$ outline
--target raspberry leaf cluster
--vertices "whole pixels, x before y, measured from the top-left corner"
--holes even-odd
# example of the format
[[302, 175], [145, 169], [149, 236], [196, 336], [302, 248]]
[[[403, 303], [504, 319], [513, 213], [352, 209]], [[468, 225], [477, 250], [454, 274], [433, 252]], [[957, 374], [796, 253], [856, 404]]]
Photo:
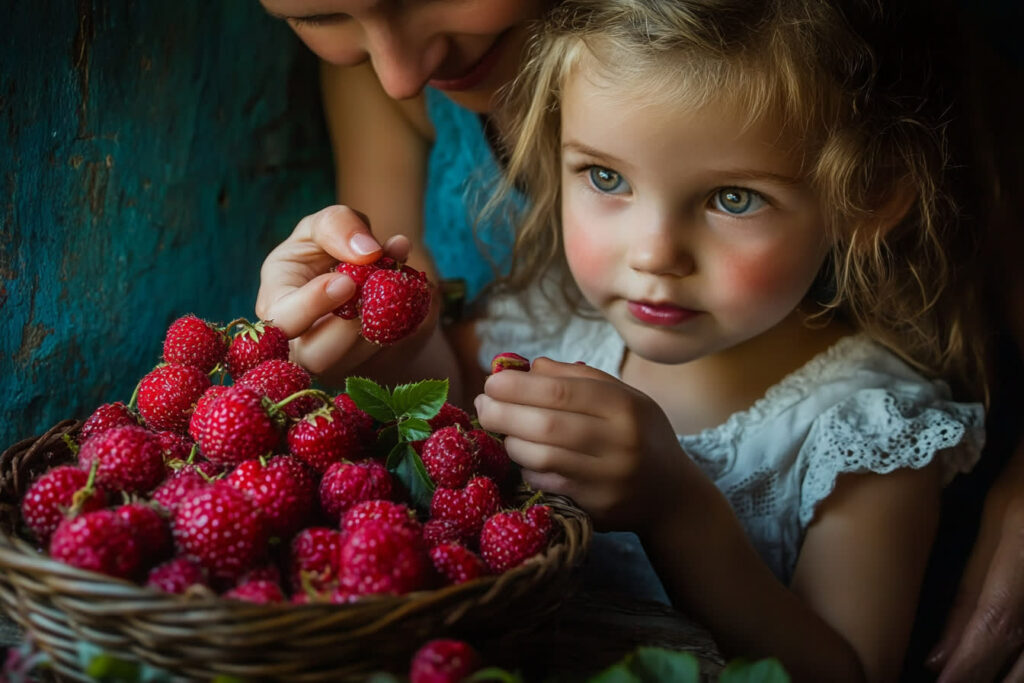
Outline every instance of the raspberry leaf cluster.
[[379, 437], [380, 446], [387, 450], [386, 467], [407, 489], [414, 506], [421, 510], [427, 510], [436, 487], [419, 455], [411, 444], [429, 437], [433, 431], [428, 421], [438, 415], [446, 401], [449, 387], [448, 380], [426, 380], [396, 386], [392, 391], [367, 378], [349, 377], [346, 381], [345, 393], [355, 402], [356, 406], [384, 425]]

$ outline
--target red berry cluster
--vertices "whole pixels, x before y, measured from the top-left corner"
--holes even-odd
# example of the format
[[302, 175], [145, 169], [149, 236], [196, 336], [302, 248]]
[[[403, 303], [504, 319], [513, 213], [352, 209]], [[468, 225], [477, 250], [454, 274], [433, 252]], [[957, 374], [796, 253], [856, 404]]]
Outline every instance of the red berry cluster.
[[336, 267], [336, 271], [347, 275], [355, 282], [356, 291], [351, 299], [335, 309], [334, 313], [345, 319], [360, 318], [360, 333], [366, 339], [380, 345], [390, 345], [409, 335], [417, 329], [430, 310], [431, 292], [425, 273], [399, 263], [388, 257], [382, 257], [373, 263], [361, 265], [342, 262]]
[[[209, 589], [232, 599], [259, 602], [350, 602], [372, 594], [402, 594], [466, 581], [513, 568], [547, 548], [554, 528], [549, 508], [540, 504], [509, 510], [503, 497], [510, 483], [511, 463], [499, 439], [473, 427], [469, 414], [447, 402], [430, 422], [430, 437], [414, 444], [435, 485], [428, 511], [418, 512], [408, 504], [408, 491], [375, 453], [380, 425], [345, 393], [333, 397], [313, 388], [311, 375], [287, 359], [287, 339], [270, 323], [247, 324], [230, 341], [223, 329], [187, 315], [170, 326], [164, 346], [164, 362], [141, 380], [137, 393], [138, 407], [115, 402], [98, 407], [83, 425], [78, 439], [77, 464], [54, 466], [35, 480], [21, 502], [22, 517], [30, 533], [52, 557], [70, 565], [145, 584], [170, 593]], [[210, 384], [219, 367], [229, 369], [234, 384]]]

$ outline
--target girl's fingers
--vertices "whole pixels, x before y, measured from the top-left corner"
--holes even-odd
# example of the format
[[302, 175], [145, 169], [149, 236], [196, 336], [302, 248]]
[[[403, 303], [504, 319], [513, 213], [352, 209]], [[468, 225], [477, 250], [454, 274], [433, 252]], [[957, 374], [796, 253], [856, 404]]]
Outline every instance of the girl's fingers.
[[[589, 415], [562, 410], [543, 408], [528, 404], [499, 401], [487, 394], [480, 394], [474, 402], [481, 427], [490, 431], [516, 437], [523, 440], [588, 453], [598, 453], [611, 441], [611, 435], [606, 433], [606, 423]], [[499, 374], [518, 374], [513, 372]]]
[[302, 219], [296, 227], [296, 234], [307, 237], [335, 260], [358, 264], [370, 263], [378, 259], [382, 252], [382, 247], [370, 231], [368, 222], [365, 216], [349, 207], [341, 205], [330, 206]]
[[295, 338], [309, 330], [317, 321], [346, 301], [355, 293], [355, 283], [349, 276], [336, 273], [325, 273], [314, 278], [300, 287], [290, 289], [273, 301], [257, 300], [256, 312], [260, 319], [273, 321], [274, 325], [280, 328], [288, 338]]
[[594, 477], [594, 468], [600, 464], [594, 457], [572, 450], [524, 440], [513, 436], [507, 436], [504, 443], [506, 451], [511, 459], [525, 469], [538, 473], [552, 473], [568, 479], [579, 480], [587, 480]]
[[561, 495], [576, 499], [579, 493], [580, 488], [578, 484], [555, 473], [542, 473], [525, 470], [522, 473], [523, 480], [533, 489], [547, 493]]
[[492, 375], [485, 382], [484, 390], [486, 395], [496, 400], [510, 404], [517, 404], [556, 411], [562, 411], [602, 418], [621, 413], [625, 409], [624, 400], [628, 395], [616, 380], [592, 368], [567, 364], [557, 364], [558, 375], [546, 374], [553, 360], [541, 364], [538, 370], [535, 364], [529, 372], [503, 372]]

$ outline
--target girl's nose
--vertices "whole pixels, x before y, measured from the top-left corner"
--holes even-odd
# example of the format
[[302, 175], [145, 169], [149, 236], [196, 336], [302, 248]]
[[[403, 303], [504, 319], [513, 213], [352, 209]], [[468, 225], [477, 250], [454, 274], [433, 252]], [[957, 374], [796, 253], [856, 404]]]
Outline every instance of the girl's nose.
[[441, 34], [424, 35], [422, 31], [412, 30], [408, 23], [392, 17], [381, 17], [365, 25], [366, 48], [380, 82], [387, 95], [394, 99], [407, 99], [418, 94], [445, 58], [447, 49], [447, 38]]
[[677, 217], [659, 215], [648, 217], [643, 228], [633, 231], [629, 236], [630, 244], [627, 257], [630, 267], [635, 270], [660, 276], [683, 277], [692, 273], [695, 268], [694, 254], [685, 228]]

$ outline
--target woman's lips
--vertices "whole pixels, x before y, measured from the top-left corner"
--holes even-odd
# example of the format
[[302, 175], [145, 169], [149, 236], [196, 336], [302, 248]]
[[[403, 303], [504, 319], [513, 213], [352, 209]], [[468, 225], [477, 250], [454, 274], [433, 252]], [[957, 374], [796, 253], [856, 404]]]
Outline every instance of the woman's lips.
[[629, 301], [627, 305], [630, 314], [642, 323], [653, 325], [671, 327], [682, 323], [696, 316], [699, 312], [687, 309], [670, 304], [660, 304], [636, 301]]
[[447, 91], [461, 91], [470, 89], [477, 86], [489, 76], [502, 54], [502, 49], [509, 31], [507, 30], [499, 35], [495, 41], [481, 57], [462, 75], [456, 78], [444, 79], [434, 78], [429, 80], [428, 84], [437, 89]]

